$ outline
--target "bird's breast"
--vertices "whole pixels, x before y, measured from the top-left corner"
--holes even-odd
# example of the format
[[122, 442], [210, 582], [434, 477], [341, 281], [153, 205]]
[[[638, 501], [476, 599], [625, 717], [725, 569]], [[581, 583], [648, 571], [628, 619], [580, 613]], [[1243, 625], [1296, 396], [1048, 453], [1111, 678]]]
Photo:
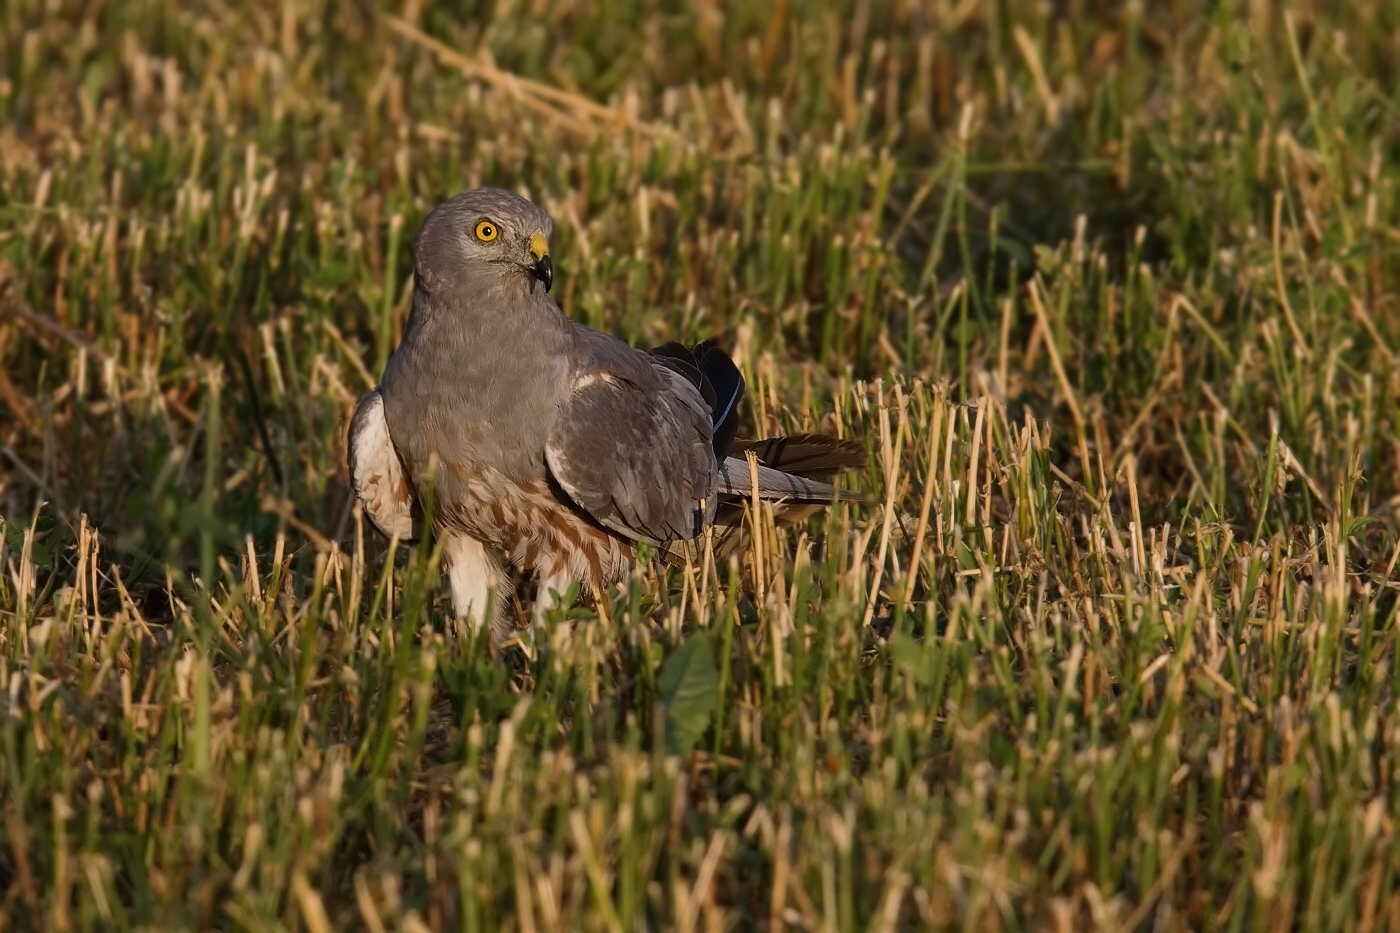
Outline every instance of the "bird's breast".
[[557, 413], [566, 376], [565, 360], [524, 347], [514, 354], [474, 347], [471, 341], [452, 340], [419, 347], [405, 341], [386, 371], [383, 389], [390, 430], [416, 472], [423, 472], [433, 457], [443, 466], [467, 475], [475, 468], [488, 468], [521, 483], [542, 480], [545, 474], [544, 450]]

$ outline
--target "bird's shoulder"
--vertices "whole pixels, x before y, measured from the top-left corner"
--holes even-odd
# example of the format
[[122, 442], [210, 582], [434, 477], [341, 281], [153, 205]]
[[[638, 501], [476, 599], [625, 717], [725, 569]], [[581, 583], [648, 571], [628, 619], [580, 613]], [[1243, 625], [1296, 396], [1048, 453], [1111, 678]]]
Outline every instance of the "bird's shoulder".
[[607, 373], [631, 380], [654, 380], [658, 378], [645, 353], [633, 347], [614, 335], [571, 321], [569, 328], [572, 369], [575, 376], [591, 373]]
[[619, 389], [636, 389], [654, 404], [660, 392], [681, 403], [683, 408], [708, 420], [708, 405], [702, 394], [698, 375], [687, 372], [672, 359], [639, 349], [612, 335], [571, 321], [572, 347], [572, 382], [575, 389], [594, 385], [599, 378]]

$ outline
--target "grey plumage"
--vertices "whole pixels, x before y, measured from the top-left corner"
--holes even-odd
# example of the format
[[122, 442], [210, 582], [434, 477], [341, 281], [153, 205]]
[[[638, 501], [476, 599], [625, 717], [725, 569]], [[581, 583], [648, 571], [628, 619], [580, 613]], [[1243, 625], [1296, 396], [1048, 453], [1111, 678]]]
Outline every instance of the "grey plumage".
[[[760, 462], [756, 468], [760, 498], [798, 503], [828, 503], [837, 497], [845, 501], [859, 501], [860, 496], [852, 492], [835, 489], [831, 484], [769, 467]], [[747, 460], [730, 456], [720, 467], [722, 490], [725, 494], [742, 498], [751, 498], [753, 490], [753, 473]]]
[[718, 478], [711, 445], [711, 414], [696, 387], [664, 365], [605, 334], [573, 324], [575, 370], [545, 452], [548, 469], [574, 502], [601, 524], [631, 540], [658, 544], [697, 536], [714, 516]]
[[[514, 629], [506, 599], [513, 577], [523, 571], [538, 578], [537, 615], [574, 582], [599, 590], [623, 575], [639, 541], [662, 548], [697, 537], [736, 499], [752, 495], [748, 450], [759, 458], [759, 496], [812, 506], [850, 497], [823, 481], [830, 473], [779, 470], [780, 448], [734, 439], [743, 378], [719, 348], [703, 343], [691, 351], [673, 343], [649, 353], [567, 319], [548, 295], [553, 266], [546, 247], [553, 221], [534, 204], [507, 191], [482, 189], [455, 196], [430, 213], [414, 242], [415, 291], [402, 342], [388, 362], [381, 385], [363, 399], [351, 426], [349, 457], [354, 488], [372, 521], [388, 536], [410, 537], [423, 496], [431, 485], [434, 535], [443, 536], [455, 612], [470, 624], [491, 623], [492, 643], [498, 647]], [[854, 452], [833, 439], [811, 436], [801, 442], [812, 457], [792, 461], [801, 467], [838, 465], [831, 473], [857, 465]]]

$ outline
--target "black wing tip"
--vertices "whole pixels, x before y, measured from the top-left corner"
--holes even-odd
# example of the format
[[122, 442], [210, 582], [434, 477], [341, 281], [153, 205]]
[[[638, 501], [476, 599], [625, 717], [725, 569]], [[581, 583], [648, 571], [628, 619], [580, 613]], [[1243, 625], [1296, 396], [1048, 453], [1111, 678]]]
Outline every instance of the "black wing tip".
[[716, 341], [706, 339], [687, 349], [680, 341], [669, 341], [651, 349], [650, 353], [687, 378], [696, 386], [712, 413], [712, 446], [717, 459], [722, 460], [728, 456], [739, 429], [739, 408], [745, 389], [745, 381], [738, 367]]
[[696, 364], [705, 379], [712, 387], [716, 401], [713, 407], [713, 447], [716, 457], [721, 460], [728, 456], [739, 429], [739, 406], [745, 391], [745, 383], [742, 373], [727, 353], [712, 340], [705, 340], [696, 344], [691, 351]]

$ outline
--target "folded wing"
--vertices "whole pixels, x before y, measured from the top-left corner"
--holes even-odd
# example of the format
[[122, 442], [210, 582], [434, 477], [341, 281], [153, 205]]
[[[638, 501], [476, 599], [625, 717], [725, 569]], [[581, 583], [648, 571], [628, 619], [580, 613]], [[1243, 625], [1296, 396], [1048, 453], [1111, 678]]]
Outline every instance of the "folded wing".
[[546, 447], [546, 462], [554, 479], [575, 504], [603, 526], [631, 540], [659, 544], [697, 537], [713, 518], [717, 502], [718, 468], [712, 447], [713, 433], [710, 407], [693, 381], [674, 367], [621, 345], [598, 344], [582, 347], [581, 360]]

